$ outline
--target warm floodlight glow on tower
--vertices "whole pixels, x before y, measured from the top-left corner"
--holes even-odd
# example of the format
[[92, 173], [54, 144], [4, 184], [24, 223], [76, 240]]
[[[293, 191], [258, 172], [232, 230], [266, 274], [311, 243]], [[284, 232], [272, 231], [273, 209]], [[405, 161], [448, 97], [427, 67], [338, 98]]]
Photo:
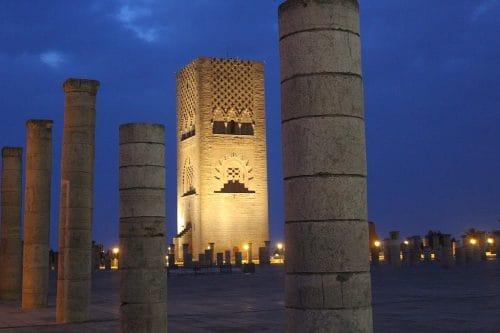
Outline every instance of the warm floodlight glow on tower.
[[[177, 73], [177, 147], [178, 153], [177, 178], [178, 208], [177, 235], [174, 240], [177, 259], [182, 260], [185, 247], [195, 259], [207, 249], [206, 244], [214, 244], [218, 252], [230, 252], [233, 259], [237, 252], [241, 252], [243, 243], [251, 243], [258, 247], [264, 246], [264, 242], [268, 240], [268, 218], [266, 140], [264, 94], [264, 63], [232, 59], [198, 58]], [[258, 252], [249, 250], [250, 255], [256, 259]]]

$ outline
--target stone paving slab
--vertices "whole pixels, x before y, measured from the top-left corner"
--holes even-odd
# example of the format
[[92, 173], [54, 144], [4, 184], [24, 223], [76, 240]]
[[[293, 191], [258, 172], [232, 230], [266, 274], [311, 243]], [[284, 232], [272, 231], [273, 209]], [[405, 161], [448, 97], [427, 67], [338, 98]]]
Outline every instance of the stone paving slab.
[[[448, 271], [441, 269], [437, 263], [424, 264], [416, 268], [403, 267], [399, 272], [383, 264], [372, 269], [374, 321], [375, 332], [500, 332], [500, 259], [452, 269]], [[232, 274], [182, 275], [168, 277], [168, 317], [169, 331], [190, 333], [207, 332], [282, 332], [284, 327], [283, 279], [284, 273], [283, 265], [258, 270], [256, 275]], [[119, 332], [118, 312], [119, 302], [118, 296], [119, 276], [117, 271], [101, 272], [94, 274], [92, 295], [91, 322], [67, 325], [55, 325], [55, 277], [51, 275], [51, 292], [49, 296], [49, 308], [27, 311], [19, 309], [19, 302], [0, 302], [0, 332], [42, 333], [77, 332]]]

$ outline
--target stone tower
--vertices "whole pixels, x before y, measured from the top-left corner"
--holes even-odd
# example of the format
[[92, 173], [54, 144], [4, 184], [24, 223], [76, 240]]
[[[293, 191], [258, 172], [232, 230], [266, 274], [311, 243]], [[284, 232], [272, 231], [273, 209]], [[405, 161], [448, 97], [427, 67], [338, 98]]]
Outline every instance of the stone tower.
[[[189, 244], [189, 250], [195, 259], [212, 243], [216, 243], [214, 252], [230, 251], [234, 261], [234, 252], [243, 251], [243, 259], [249, 254], [244, 251], [245, 244], [258, 248], [268, 240], [268, 205], [265, 114], [264, 97], [264, 63], [231, 59], [198, 58], [177, 73], [177, 113], [178, 193], [177, 222], [178, 234], [174, 240], [177, 249], [182, 249], [182, 244]], [[182, 258], [182, 252], [177, 250], [177, 259]], [[252, 259], [257, 259], [255, 250]]]

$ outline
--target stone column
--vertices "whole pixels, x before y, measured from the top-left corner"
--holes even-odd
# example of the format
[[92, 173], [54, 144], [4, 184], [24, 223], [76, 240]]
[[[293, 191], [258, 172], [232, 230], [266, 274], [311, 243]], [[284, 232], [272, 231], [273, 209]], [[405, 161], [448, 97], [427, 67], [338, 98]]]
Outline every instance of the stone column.
[[495, 248], [496, 259], [500, 260], [500, 230], [495, 230], [493, 231]]
[[174, 268], [175, 267], [176, 259], [175, 248], [175, 244], [170, 244], [170, 249], [168, 252], [168, 264], [170, 268]]
[[463, 245], [461, 245], [456, 247], [456, 256], [455, 254], [456, 260], [456, 264], [457, 266], [461, 266], [465, 264], [466, 263], [466, 259], [465, 246]]
[[165, 219], [165, 149], [164, 126], [159, 124], [132, 123], [120, 126], [119, 135], [119, 180], [120, 214], [120, 247], [121, 251], [120, 272], [121, 279], [120, 290], [120, 297], [121, 303], [120, 310], [121, 332], [167, 332], [167, 290], [166, 271], [164, 267], [164, 257], [166, 240]]
[[379, 263], [379, 256], [380, 248], [376, 246], [372, 246], [370, 247], [370, 251], [371, 263], [374, 265], [378, 265]]
[[237, 267], [241, 267], [242, 265], [242, 256], [243, 258], [242, 252], [239, 252], [239, 251], [235, 253], [235, 266]]
[[440, 258], [443, 268], [448, 269], [452, 268], [454, 265], [453, 251], [451, 235], [447, 234], [443, 235], [442, 236], [442, 240], [443, 242], [440, 253], [441, 253]]
[[401, 247], [400, 236], [398, 231], [392, 231], [391, 230], [390, 235], [388, 242], [388, 249], [390, 261], [391, 265], [396, 268], [400, 268], [401, 266], [401, 255], [400, 257]]
[[220, 252], [219, 251], [216, 255], [217, 259], [216, 258], [217, 264], [216, 262], [217, 266], [222, 266], [223, 264], [224, 253]]
[[252, 243], [248, 243], [248, 254], [247, 261], [248, 263], [252, 263], [253, 261], [253, 252]]
[[410, 265], [412, 266], [416, 266], [419, 264], [421, 255], [422, 239], [418, 236], [412, 236], [410, 239]]
[[213, 263], [215, 259], [214, 257], [215, 255], [215, 243], [211, 242], [213, 243], [209, 243], [209, 248], [211, 253], [210, 256], [210, 261]]
[[27, 309], [47, 307], [49, 285], [49, 255], [50, 247], [49, 243], [50, 221], [52, 141], [53, 120], [30, 120], [26, 123], [27, 129], [26, 162], [25, 193], [24, 220], [23, 274], [22, 287], [22, 308]]
[[69, 79], [64, 82], [65, 101], [64, 124], [62, 148], [61, 179], [60, 209], [59, 218], [59, 250], [60, 254], [58, 272], [56, 307], [56, 319], [58, 323], [80, 322], [89, 320], [89, 310], [91, 286], [92, 232], [94, 161], [95, 142], [96, 94], [99, 87], [99, 82], [94, 80]]
[[14, 147], [3, 147], [2, 152], [1, 195], [0, 263], [0, 300], [19, 300], [21, 293], [22, 271], [21, 211], [22, 203], [22, 148]]
[[366, 199], [366, 157], [359, 27], [359, 8], [356, 0], [287, 0], [279, 8], [279, 32], [280, 40], [283, 152], [285, 195], [285, 233], [287, 254], [285, 287], [286, 331], [293, 332], [331, 331], [338, 332], [372, 332], [371, 289], [368, 252], [368, 229]]
[[182, 247], [183, 263], [185, 267], [187, 262], [188, 262], [189, 250], [189, 244], [185, 243], [182, 244]]
[[227, 250], [224, 252], [225, 256], [225, 263], [226, 265], [230, 265], [231, 263], [231, 251], [229, 250]]

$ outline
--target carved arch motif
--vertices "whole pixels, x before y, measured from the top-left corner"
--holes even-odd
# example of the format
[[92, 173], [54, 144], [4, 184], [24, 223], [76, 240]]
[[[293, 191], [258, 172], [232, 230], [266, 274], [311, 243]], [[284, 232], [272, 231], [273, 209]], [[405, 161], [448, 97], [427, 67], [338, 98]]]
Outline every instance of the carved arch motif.
[[183, 196], [187, 196], [189, 195], [196, 194], [196, 190], [194, 184], [194, 168], [191, 162], [191, 161], [190, 157], [187, 157], [184, 163], [182, 174], [182, 190]]
[[232, 154], [226, 155], [218, 161], [215, 170], [215, 177], [219, 182], [219, 188], [214, 191], [216, 193], [255, 193], [255, 191], [250, 189], [254, 178], [252, 174], [253, 169], [250, 166], [249, 160], [245, 160], [243, 156], [233, 152]]

